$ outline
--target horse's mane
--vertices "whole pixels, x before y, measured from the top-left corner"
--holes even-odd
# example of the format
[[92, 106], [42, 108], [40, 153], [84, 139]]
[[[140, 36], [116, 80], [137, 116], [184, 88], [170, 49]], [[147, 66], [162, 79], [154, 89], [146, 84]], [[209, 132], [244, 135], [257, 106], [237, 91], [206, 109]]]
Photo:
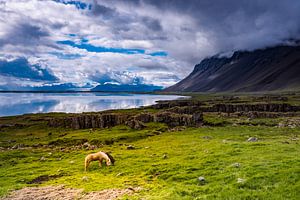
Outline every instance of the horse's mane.
[[112, 155], [107, 152], [104, 152], [109, 158], [110, 159], [112, 164], [114, 165], [115, 161], [115, 159], [111, 156]]

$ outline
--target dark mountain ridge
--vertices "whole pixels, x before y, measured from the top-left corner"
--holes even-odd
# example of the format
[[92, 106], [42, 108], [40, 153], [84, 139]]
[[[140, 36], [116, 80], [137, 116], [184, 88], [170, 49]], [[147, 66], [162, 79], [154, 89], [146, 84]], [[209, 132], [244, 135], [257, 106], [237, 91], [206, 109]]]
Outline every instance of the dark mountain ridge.
[[197, 64], [191, 74], [181, 81], [165, 90], [165, 91], [176, 92], [222, 92], [226, 91], [237, 92], [243, 91], [247, 92], [254, 91], [266, 91], [283, 90], [300, 89], [300, 46], [289, 46], [282, 45], [253, 51], [238, 51], [228, 58], [215, 56], [202, 60], [200, 64]]

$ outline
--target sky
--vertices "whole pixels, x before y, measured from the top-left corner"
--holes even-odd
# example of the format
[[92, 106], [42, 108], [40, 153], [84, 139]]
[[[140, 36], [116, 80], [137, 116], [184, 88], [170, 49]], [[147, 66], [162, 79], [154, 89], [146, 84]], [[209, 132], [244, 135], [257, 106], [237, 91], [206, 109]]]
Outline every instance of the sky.
[[53, 86], [63, 84], [67, 86], [74, 85], [78, 87], [91, 88], [97, 85], [110, 83], [117, 84], [149, 84], [167, 87], [181, 80], [193, 70], [194, 65], [199, 63], [204, 58], [218, 54], [225, 56], [231, 55], [234, 50], [252, 50], [282, 44], [292, 44], [292, 40], [300, 40], [300, 0], [170, 0], [85, 0], [80, 1], [70, 0], [0, 0], [0, 89], [15, 89], [21, 87], [30, 87]]

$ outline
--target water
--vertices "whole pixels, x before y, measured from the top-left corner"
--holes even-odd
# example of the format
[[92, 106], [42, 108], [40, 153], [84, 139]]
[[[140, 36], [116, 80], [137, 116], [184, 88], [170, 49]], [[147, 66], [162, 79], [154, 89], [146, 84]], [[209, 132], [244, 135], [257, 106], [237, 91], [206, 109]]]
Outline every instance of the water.
[[98, 93], [0, 93], [0, 116], [9, 116], [25, 114], [30, 113], [37, 113], [60, 112], [72, 113], [93, 112], [114, 109], [120, 109], [135, 108], [155, 104], [156, 101], [161, 100], [172, 100], [177, 99], [183, 96], [169, 95], [162, 95], [140, 94], [120, 94]]

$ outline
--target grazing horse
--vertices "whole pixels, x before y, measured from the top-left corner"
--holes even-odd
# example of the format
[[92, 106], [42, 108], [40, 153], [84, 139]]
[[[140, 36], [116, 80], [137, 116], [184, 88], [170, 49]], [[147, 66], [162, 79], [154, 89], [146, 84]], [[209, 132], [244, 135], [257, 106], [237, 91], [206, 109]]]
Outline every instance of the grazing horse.
[[87, 155], [85, 158], [85, 171], [87, 171], [87, 169], [91, 161], [99, 161], [99, 167], [102, 167], [102, 161], [104, 160], [106, 161], [106, 165], [109, 166], [113, 164], [114, 164], [115, 161], [113, 157], [109, 154], [105, 152], [100, 151], [100, 152], [95, 153]]

